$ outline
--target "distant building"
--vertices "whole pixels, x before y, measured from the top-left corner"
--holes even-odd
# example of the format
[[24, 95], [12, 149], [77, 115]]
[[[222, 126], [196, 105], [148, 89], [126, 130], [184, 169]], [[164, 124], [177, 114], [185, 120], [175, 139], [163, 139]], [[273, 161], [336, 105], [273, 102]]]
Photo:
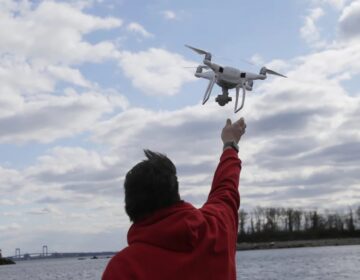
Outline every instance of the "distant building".
[[2, 250], [0, 248], [0, 260], [2, 257]]

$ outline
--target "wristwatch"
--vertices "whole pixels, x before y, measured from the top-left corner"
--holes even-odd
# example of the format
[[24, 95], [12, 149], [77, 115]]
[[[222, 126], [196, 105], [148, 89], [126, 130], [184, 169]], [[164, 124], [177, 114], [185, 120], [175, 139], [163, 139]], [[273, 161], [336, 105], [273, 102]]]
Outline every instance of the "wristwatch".
[[228, 141], [230, 142], [225, 142], [223, 148], [224, 149], [228, 147], [232, 147], [237, 153], [239, 152], [239, 148], [238, 144], [234, 141]]

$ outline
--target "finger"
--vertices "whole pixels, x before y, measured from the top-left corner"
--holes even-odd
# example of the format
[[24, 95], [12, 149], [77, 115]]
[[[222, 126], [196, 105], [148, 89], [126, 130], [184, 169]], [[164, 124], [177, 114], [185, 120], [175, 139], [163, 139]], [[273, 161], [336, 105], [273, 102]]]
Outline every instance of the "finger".
[[230, 119], [227, 119], [226, 122], [226, 126], [231, 126], [232, 123]]
[[245, 123], [244, 118], [242, 117], [234, 123], [239, 124], [243, 126]]
[[234, 126], [241, 127], [242, 128], [246, 126], [244, 119], [245, 118], [241, 118], [233, 124], [236, 125]]

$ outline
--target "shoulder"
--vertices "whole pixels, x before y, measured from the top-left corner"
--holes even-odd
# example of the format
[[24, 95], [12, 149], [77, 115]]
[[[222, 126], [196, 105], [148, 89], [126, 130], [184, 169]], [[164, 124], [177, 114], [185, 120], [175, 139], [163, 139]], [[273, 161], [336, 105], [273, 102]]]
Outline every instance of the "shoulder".
[[114, 256], [111, 259], [107, 265], [107, 266], [103, 274], [102, 280], [121, 279], [129, 279], [129, 273], [131, 273], [131, 262], [129, 257], [129, 253], [131, 253], [130, 247], [126, 247]]

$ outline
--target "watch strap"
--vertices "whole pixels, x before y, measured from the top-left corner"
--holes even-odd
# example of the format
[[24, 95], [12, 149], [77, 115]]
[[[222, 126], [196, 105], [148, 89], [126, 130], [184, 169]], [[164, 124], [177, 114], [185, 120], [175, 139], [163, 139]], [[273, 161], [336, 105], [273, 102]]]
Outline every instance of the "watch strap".
[[234, 141], [228, 141], [230, 142], [225, 142], [223, 146], [223, 150], [224, 149], [228, 147], [232, 147], [237, 153], [239, 152], [239, 148], [238, 144]]

